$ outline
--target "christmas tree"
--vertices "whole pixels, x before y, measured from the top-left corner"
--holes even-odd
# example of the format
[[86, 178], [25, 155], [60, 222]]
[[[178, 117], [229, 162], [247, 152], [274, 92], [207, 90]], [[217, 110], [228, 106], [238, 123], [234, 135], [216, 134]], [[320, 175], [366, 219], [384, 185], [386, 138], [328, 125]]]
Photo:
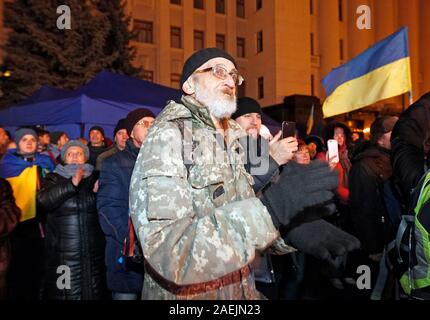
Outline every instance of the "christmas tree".
[[[74, 89], [86, 83], [103, 69], [127, 75], [135, 75], [140, 71], [131, 65], [134, 54], [133, 48], [128, 45], [133, 36], [128, 29], [129, 20], [124, 13], [124, 8], [120, 0], [46, 0], [42, 1], [34, 0], [15, 0], [7, 5], [4, 13], [12, 31], [8, 35], [8, 40], [4, 48], [6, 53], [5, 64], [12, 72], [12, 76], [0, 84], [3, 95], [1, 99], [3, 106], [15, 103], [31, 95], [43, 85], [67, 89]], [[66, 4], [70, 8], [71, 16], [71, 29], [58, 29], [56, 20], [61, 16], [57, 11], [58, 6]]]

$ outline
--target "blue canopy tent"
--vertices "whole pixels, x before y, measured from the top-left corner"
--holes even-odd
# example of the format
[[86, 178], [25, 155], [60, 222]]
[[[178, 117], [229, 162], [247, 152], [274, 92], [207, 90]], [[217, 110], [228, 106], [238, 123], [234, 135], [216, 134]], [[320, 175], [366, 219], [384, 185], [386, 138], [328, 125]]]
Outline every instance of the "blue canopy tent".
[[33, 125], [45, 125], [48, 131], [66, 131], [70, 137], [77, 137], [83, 134], [87, 137], [89, 128], [94, 125], [99, 125], [103, 127], [107, 136], [112, 136], [114, 127], [119, 119], [125, 117], [130, 111], [140, 107], [145, 107], [157, 114], [162, 110], [168, 100], [179, 99], [181, 95], [180, 91], [135, 78], [111, 73], [107, 71], [101, 71], [91, 82], [76, 90], [70, 91], [44, 86], [29, 98], [18, 104], [0, 111], [0, 123], [6, 125], [7, 129], [13, 129], [20, 126]]
[[[0, 111], [0, 123], [12, 132], [16, 127], [30, 125], [44, 125], [50, 131], [64, 131], [73, 138], [83, 135], [88, 138], [88, 129], [95, 124], [103, 127], [107, 136], [112, 137], [114, 128], [118, 120], [125, 117], [127, 113], [137, 108], [142, 107], [150, 109], [155, 115], [159, 114], [169, 100], [178, 100], [181, 96], [181, 91], [135, 78], [112, 73], [107, 71], [102, 71], [91, 81], [79, 89], [71, 91], [44, 86], [29, 98], [18, 104]], [[263, 123], [274, 133], [280, 129], [280, 124], [263, 114]]]

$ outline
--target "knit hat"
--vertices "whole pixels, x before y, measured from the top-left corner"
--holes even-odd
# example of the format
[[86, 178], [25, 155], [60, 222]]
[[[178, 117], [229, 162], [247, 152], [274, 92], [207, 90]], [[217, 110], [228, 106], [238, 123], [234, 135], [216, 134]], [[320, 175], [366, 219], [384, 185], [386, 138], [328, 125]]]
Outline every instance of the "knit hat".
[[239, 98], [237, 101], [237, 107], [236, 112], [230, 117], [234, 120], [243, 115], [251, 113], [257, 113], [261, 115], [262, 114], [262, 110], [260, 104], [255, 100], [251, 98], [247, 97], [242, 97], [244, 98]]
[[37, 142], [38, 138], [38, 137], [35, 131], [35, 130], [28, 128], [20, 128], [22, 129], [18, 129], [15, 133], [15, 140], [14, 140], [17, 145], [18, 145], [21, 139], [26, 135], [32, 135], [36, 140]]
[[140, 108], [135, 110], [134, 110], [129, 113], [126, 118], [126, 127], [128, 135], [130, 136], [136, 123], [140, 120], [145, 117], [150, 117], [155, 118], [154, 114], [149, 110], [145, 108]]
[[215, 58], [224, 58], [231, 61], [235, 65], [236, 69], [237, 67], [236, 63], [233, 57], [226, 52], [218, 48], [205, 48], [197, 51], [188, 58], [185, 63], [183, 67], [180, 83], [181, 89], [183, 85], [192, 74], [201, 66], [208, 61]]
[[113, 133], [113, 135], [114, 139], [118, 131], [123, 129], [127, 129], [127, 123], [125, 118], [123, 118], [118, 121]]
[[61, 158], [64, 162], [65, 160], [65, 156], [68, 148], [75, 146], [83, 149], [85, 156], [85, 157], [88, 161], [89, 157], [89, 148], [79, 140], [69, 140], [64, 146], [61, 151]]
[[57, 144], [59, 139], [61, 138], [61, 136], [65, 134], [65, 132], [59, 131], [55, 131], [50, 133], [50, 139], [52, 144]]
[[398, 117], [394, 116], [384, 116], [382, 117], [378, 117], [372, 124], [370, 130], [370, 139], [372, 143], [377, 143], [381, 136], [393, 130], [394, 126], [398, 120]]
[[103, 136], [103, 137], [105, 136], [104, 129], [102, 127], [98, 126], [93, 126], [89, 129], [89, 133], [90, 132], [94, 130], [96, 130], [100, 132]]

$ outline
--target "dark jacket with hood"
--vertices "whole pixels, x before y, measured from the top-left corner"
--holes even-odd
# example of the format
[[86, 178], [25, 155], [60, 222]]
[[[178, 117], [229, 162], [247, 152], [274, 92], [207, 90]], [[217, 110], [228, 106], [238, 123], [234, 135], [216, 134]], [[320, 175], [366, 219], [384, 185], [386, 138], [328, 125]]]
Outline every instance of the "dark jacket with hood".
[[394, 128], [391, 136], [392, 152], [392, 163], [395, 176], [406, 200], [409, 199], [410, 192], [418, 183], [425, 171], [425, 164], [430, 165], [430, 159], [429, 155], [430, 145], [430, 92], [422, 97], [401, 114]]
[[[104, 253], [105, 241], [99, 224], [96, 206], [96, 194], [92, 191], [97, 178], [95, 173], [83, 179], [77, 187], [73, 185], [71, 177], [68, 179], [56, 173], [49, 173], [42, 183], [42, 187], [37, 196], [38, 204], [45, 209], [47, 214], [46, 223], [46, 277], [45, 294], [47, 299], [64, 300], [98, 300], [104, 298], [106, 293], [105, 280]], [[68, 266], [70, 270], [70, 289], [57, 289], [57, 281], [64, 269], [59, 274], [57, 268], [62, 265]]]
[[139, 150], [133, 143], [131, 139], [129, 139], [124, 150], [116, 153], [103, 161], [101, 168], [97, 201], [100, 223], [106, 238], [106, 257], [107, 279], [108, 287], [111, 291], [125, 293], [141, 293], [143, 282], [143, 272], [130, 267], [137, 267], [125, 263], [122, 253], [124, 240], [128, 233], [129, 201], [129, 191], [130, 181]]
[[391, 177], [392, 173], [390, 162], [390, 151], [384, 148], [374, 145], [367, 144], [363, 147], [364, 151], [358, 153], [352, 160], [352, 166], [349, 177], [350, 198], [349, 199], [351, 219], [356, 233], [366, 253], [371, 254], [382, 253], [384, 245], [384, 222], [385, 209], [383, 199], [383, 185], [385, 181]]

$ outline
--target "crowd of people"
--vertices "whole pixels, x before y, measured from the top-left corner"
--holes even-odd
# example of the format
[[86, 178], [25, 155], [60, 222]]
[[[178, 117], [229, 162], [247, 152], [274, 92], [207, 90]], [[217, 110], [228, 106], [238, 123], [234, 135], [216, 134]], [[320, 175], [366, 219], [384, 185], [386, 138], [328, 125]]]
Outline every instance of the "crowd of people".
[[[65, 132], [49, 132], [39, 127], [20, 127], [12, 136], [0, 126], [0, 299], [49, 300], [221, 299], [324, 299], [336, 295], [345, 298], [356, 285], [358, 265], [367, 265], [371, 271], [372, 286], [360, 296], [369, 300], [380, 270], [389, 234], [387, 207], [382, 193], [386, 181], [396, 181], [405, 202], [425, 170], [416, 166], [416, 161], [428, 162], [423, 145], [429, 135], [429, 123], [417, 123], [414, 106], [400, 117], [390, 116], [378, 117], [371, 125], [369, 141], [354, 133], [344, 123], [333, 123], [325, 127], [325, 136], [282, 137], [280, 132], [272, 136], [261, 122], [262, 108], [256, 100], [248, 97], [237, 99], [237, 89], [243, 81], [233, 57], [218, 48], [207, 48], [194, 53], [185, 63], [181, 79], [182, 97], [180, 101], [170, 101], [158, 117], [146, 108], [134, 109], [123, 119], [119, 119], [111, 142], [100, 125], [89, 128], [89, 142], [79, 136], [71, 141]], [[339, 160], [329, 157], [326, 142], [333, 139], [338, 142]], [[416, 103], [429, 109], [428, 95]]]

